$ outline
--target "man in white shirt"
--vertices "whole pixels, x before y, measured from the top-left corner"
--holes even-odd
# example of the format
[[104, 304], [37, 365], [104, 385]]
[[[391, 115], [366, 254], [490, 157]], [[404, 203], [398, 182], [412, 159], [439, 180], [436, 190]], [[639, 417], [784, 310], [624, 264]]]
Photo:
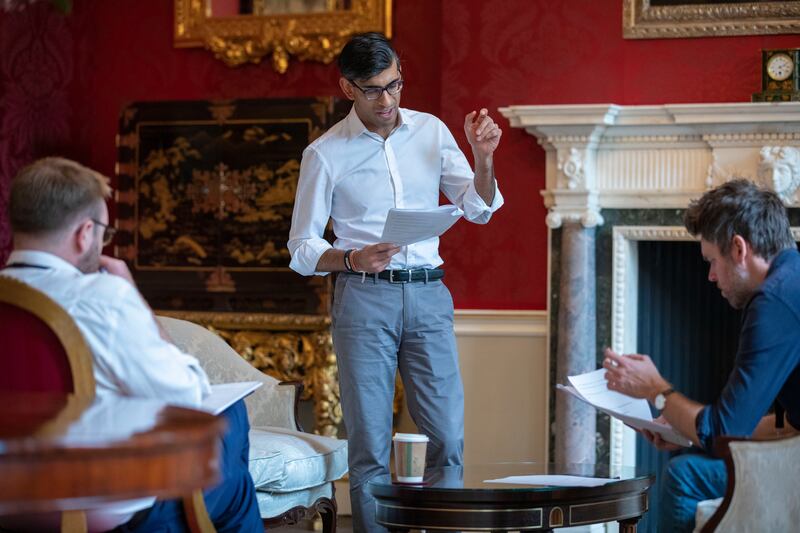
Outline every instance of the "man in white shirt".
[[[348, 439], [351, 495], [355, 531], [377, 531], [374, 501], [366, 485], [371, 478], [389, 472], [394, 381], [398, 368], [403, 379], [409, 411], [420, 431], [429, 436], [427, 466], [461, 465], [463, 453], [463, 394], [453, 327], [453, 301], [443, 282], [437, 237], [402, 247], [379, 241], [390, 208], [428, 209], [438, 207], [440, 191], [463, 211], [470, 222], [486, 223], [503, 202], [494, 177], [493, 155], [502, 134], [485, 109], [466, 115], [464, 128], [476, 162], [474, 173], [446, 126], [435, 116], [398, 107], [403, 83], [398, 55], [383, 35], [373, 33], [355, 36], [344, 48], [339, 58], [341, 91], [354, 103], [350, 114], [304, 150], [288, 246], [292, 256], [290, 267], [302, 275], [324, 275], [338, 271], [334, 296], [333, 335], [338, 361], [342, 404]], [[332, 245], [322, 237], [329, 218], [337, 239]]]
[[[196, 358], [181, 351], [166, 338], [138, 290], [125, 263], [102, 254], [102, 247], [110, 243], [115, 229], [110, 227], [106, 201], [111, 190], [105, 177], [72, 161], [60, 158], [44, 158], [23, 169], [12, 182], [9, 210], [15, 249], [0, 274], [18, 279], [45, 293], [63, 307], [75, 321], [92, 351], [97, 396], [100, 400], [111, 395], [152, 398], [190, 407], [197, 407], [210, 390], [208, 379]], [[253, 483], [247, 469], [249, 424], [244, 403], [240, 401], [223, 413], [229, 424], [222, 442], [222, 483], [204, 493], [209, 514], [219, 530], [252, 531], [263, 529], [257, 507]], [[165, 527], [183, 529], [185, 521], [181, 504], [176, 501], [156, 501], [152, 497], [88, 513], [90, 530], [102, 530], [117, 527], [119, 531], [151, 531]]]

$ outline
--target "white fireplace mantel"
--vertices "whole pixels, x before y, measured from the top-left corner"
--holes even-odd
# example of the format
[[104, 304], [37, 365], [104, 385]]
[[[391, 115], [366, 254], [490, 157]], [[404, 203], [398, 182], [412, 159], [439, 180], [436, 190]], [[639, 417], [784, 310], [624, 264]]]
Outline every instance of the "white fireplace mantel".
[[788, 205], [797, 206], [800, 186], [800, 102], [763, 103], [683, 104], [649, 106], [622, 106], [610, 104], [570, 105], [524, 105], [504, 107], [499, 110], [509, 120], [512, 127], [523, 128], [537, 139], [546, 151], [546, 189], [541, 193], [549, 210], [547, 224], [552, 228], [560, 227], [563, 221], [580, 221], [585, 228], [602, 224], [601, 208], [684, 208], [704, 191], [734, 177], [742, 177], [763, 183], [776, 190]]

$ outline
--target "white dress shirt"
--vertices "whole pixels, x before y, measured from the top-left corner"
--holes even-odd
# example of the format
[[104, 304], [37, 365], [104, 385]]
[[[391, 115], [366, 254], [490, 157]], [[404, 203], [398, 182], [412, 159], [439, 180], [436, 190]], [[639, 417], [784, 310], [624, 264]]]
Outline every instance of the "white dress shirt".
[[[400, 125], [385, 139], [365, 127], [353, 108], [345, 118], [308, 146], [303, 153], [288, 245], [292, 257], [290, 267], [302, 275], [326, 275], [315, 270], [320, 258], [332, 245], [322, 237], [330, 217], [336, 239], [332, 246], [338, 249], [360, 248], [379, 243], [389, 208], [428, 209], [438, 207], [440, 190], [454, 204], [463, 209], [468, 221], [485, 224], [504, 201], [497, 188], [491, 206], [487, 205], [475, 189], [473, 171], [449, 130], [439, 119], [429, 114], [400, 108]], [[390, 260], [389, 269], [434, 268], [443, 263], [438, 251], [438, 237], [404, 247]]]
[[75, 321], [93, 353], [93, 364], [97, 398], [108, 395], [131, 396], [157, 399], [173, 404], [196, 407], [210, 391], [208, 378], [196, 358], [181, 351], [174, 345], [162, 339], [152, 313], [135, 287], [120, 277], [104, 273], [84, 274], [75, 267], [57, 256], [40, 251], [23, 250], [12, 252], [6, 265], [23, 264], [35, 265], [46, 268], [12, 267], [0, 271], [0, 275], [13, 277], [43, 292], [65, 309]]

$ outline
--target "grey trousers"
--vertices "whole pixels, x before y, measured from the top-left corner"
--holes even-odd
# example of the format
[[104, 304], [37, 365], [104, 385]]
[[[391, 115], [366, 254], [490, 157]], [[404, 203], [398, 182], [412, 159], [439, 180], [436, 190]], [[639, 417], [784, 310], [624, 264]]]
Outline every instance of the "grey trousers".
[[453, 326], [453, 302], [448, 289], [442, 282], [391, 284], [387, 281], [369, 277], [362, 283], [361, 277], [340, 274], [336, 282], [332, 317], [334, 346], [337, 354], [342, 406], [348, 441], [350, 484], [354, 532], [386, 531], [375, 523], [375, 502], [368, 492], [367, 483], [374, 475], [389, 474], [395, 375], [399, 367], [410, 414], [420, 432], [429, 436], [426, 461], [429, 467], [463, 464], [463, 391]]

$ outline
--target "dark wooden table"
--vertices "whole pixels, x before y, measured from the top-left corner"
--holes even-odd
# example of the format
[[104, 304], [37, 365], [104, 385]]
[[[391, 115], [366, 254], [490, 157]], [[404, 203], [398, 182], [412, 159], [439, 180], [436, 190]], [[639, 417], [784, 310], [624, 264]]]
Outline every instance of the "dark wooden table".
[[392, 531], [405, 531], [411, 529], [475, 531], [539, 530], [546, 531], [556, 528], [614, 521], [619, 521], [621, 533], [635, 532], [637, 523], [648, 508], [648, 490], [656, 478], [652, 475], [638, 475], [633, 469], [625, 468], [616, 473], [620, 478], [598, 487], [574, 487], [540, 486], [485, 483], [485, 480], [522, 475], [572, 475], [592, 477], [610, 477], [607, 467], [600, 465], [558, 465], [534, 463], [502, 463], [497, 464], [427, 469], [422, 485], [406, 485], [394, 483], [387, 475], [370, 480], [369, 488], [376, 500], [377, 521]]
[[96, 508], [104, 503], [146, 497], [177, 498], [214, 484], [220, 479], [218, 440], [225, 428], [225, 421], [204, 412], [171, 406], [152, 400], [121, 398], [101, 402], [60, 395], [0, 393], [0, 515], [54, 511], [70, 512]]

